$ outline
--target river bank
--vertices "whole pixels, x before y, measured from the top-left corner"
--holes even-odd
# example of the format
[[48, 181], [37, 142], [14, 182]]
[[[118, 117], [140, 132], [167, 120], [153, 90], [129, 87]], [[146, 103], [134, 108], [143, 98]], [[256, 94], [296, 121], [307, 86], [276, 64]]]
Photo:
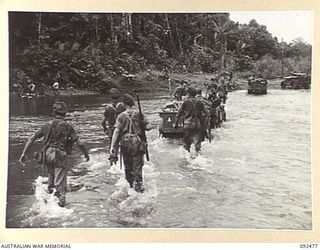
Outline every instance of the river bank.
[[[124, 93], [128, 93], [136, 91], [146, 93], [158, 93], [169, 94], [170, 89], [168, 81], [163, 72], [155, 71], [151, 71], [147, 72], [140, 72], [136, 74], [125, 75], [112, 79], [105, 83], [105, 88], [93, 88], [91, 87], [79, 89], [74, 87], [63, 87], [59, 89], [59, 96], [85, 96], [103, 94], [108, 95], [108, 90], [113, 87], [121, 89]], [[210, 83], [212, 78], [216, 76], [215, 74], [197, 73], [169, 73], [172, 94], [176, 87], [178, 87], [181, 81], [186, 80], [189, 86], [199, 88], [205, 91], [205, 84]], [[246, 77], [235, 74], [233, 80], [236, 90], [247, 90], [247, 81]], [[51, 97], [56, 95], [48, 85], [44, 87], [43, 95], [39, 95], [37, 91], [33, 94], [27, 93], [20, 94], [21, 97], [26, 98], [31, 98], [37, 96], [47, 96]], [[280, 85], [281, 79], [270, 79], [268, 82], [268, 89], [280, 89]], [[18, 92], [11, 92], [11, 96], [18, 96]]]

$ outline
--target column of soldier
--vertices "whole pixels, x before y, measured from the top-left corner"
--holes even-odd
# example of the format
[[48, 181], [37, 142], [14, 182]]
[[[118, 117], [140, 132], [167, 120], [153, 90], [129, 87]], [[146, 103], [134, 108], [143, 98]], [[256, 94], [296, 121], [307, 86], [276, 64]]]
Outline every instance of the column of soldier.
[[[117, 88], [110, 89], [111, 103], [106, 106], [102, 123], [104, 131], [109, 139], [109, 160], [111, 165], [116, 163], [120, 153], [120, 164], [124, 163], [125, 177], [131, 188], [140, 193], [144, 192], [142, 169], [144, 164], [144, 155], [149, 158], [145, 131], [152, 129], [145, 115], [141, 110], [139, 96], [137, 95], [138, 106], [133, 97], [127, 93], [123, 95]], [[42, 164], [42, 168], [46, 169], [48, 177], [48, 193], [55, 195], [59, 206], [64, 207], [66, 203], [67, 177], [67, 155], [71, 154], [73, 144], [76, 143], [84, 155], [87, 162], [90, 159], [88, 151], [85, 145], [80, 139], [72, 125], [64, 119], [68, 110], [65, 102], [59, 101], [54, 103], [53, 110], [55, 117], [50, 121], [46, 123], [29, 138], [19, 159], [20, 163], [25, 166], [28, 151], [37, 139], [43, 138], [44, 145], [41, 151], [36, 154], [38, 162]], [[227, 92], [222, 83], [220, 86], [213, 82], [207, 85], [207, 97], [203, 98], [201, 91], [191, 87], [186, 88], [186, 81], [183, 81], [180, 87], [176, 89], [174, 95], [180, 102], [186, 94], [187, 98], [183, 102], [177, 114], [175, 127], [177, 127], [179, 119], [184, 119], [184, 130], [185, 132], [183, 140], [185, 149], [190, 152], [192, 142], [198, 154], [201, 149], [201, 142], [207, 137], [211, 140], [211, 136], [206, 128], [210, 127], [211, 109], [216, 105], [220, 105], [220, 102], [225, 103]]]

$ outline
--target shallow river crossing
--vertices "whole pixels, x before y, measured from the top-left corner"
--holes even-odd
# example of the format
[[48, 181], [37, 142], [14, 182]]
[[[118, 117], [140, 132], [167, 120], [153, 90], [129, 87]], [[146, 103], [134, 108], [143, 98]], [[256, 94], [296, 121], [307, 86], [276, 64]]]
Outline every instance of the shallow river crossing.
[[[11, 100], [10, 107], [10, 114], [7, 216], [7, 227], [55, 227], [82, 228], [101, 227], [105, 228], [128, 227], [161, 228], [205, 228], [312, 230], [311, 161], [311, 92], [303, 90], [269, 90], [268, 95], [258, 96], [247, 95], [245, 91], [230, 92], [226, 106], [227, 120], [221, 127], [212, 131], [213, 137], [212, 143], [204, 142], [202, 146], [202, 154], [195, 158], [183, 150], [181, 141], [159, 138], [157, 129], [148, 132], [150, 162], [146, 162], [144, 170], [145, 193], [139, 194], [129, 189], [119, 165], [111, 167], [108, 161], [107, 141], [101, 127], [104, 107], [108, 100], [103, 96], [73, 97], [64, 98], [73, 109], [70, 118], [90, 150], [91, 158], [90, 162], [85, 162], [76, 146], [73, 155], [69, 160], [71, 168], [69, 172], [68, 181], [67, 206], [63, 208], [58, 207], [53, 200], [44, 190], [45, 177], [40, 177], [42, 168], [33, 161], [29, 161], [25, 168], [18, 167], [18, 159], [26, 139], [46, 121], [50, 119], [49, 111], [54, 100], [42, 98]], [[142, 106], [150, 122], [156, 125], [160, 119], [158, 113], [168, 100], [165, 96], [143, 96]], [[30, 151], [38, 150], [43, 145], [39, 141]]]

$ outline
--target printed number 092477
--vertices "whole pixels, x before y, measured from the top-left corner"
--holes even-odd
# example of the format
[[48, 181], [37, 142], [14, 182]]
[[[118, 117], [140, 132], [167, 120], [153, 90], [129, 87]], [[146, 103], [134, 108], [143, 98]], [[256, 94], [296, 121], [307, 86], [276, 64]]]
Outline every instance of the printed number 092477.
[[314, 248], [318, 248], [318, 244], [300, 244], [300, 248], [307, 249]]

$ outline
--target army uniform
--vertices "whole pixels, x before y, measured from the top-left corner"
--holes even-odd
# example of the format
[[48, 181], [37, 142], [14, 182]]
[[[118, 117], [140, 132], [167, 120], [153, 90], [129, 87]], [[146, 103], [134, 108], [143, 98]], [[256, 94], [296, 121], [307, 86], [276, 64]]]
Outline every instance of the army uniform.
[[79, 139], [73, 126], [64, 119], [66, 111], [66, 104], [62, 102], [58, 102], [54, 104], [54, 110], [56, 113], [56, 117], [52, 120], [43, 126], [33, 135], [29, 139], [20, 158], [20, 162], [23, 163], [27, 152], [29, 148], [37, 139], [44, 138], [44, 142], [45, 146], [43, 151], [42, 162], [46, 168], [48, 173], [48, 192], [51, 193], [55, 190], [55, 194], [59, 199], [59, 205], [64, 207], [66, 200], [67, 178], [68, 165], [67, 167], [67, 157], [71, 152], [73, 143], [76, 142], [85, 155], [88, 162], [89, 158], [89, 155], [83, 143]]
[[61, 204], [65, 204], [66, 191], [67, 185], [67, 172], [68, 168], [67, 163], [67, 155], [71, 153], [68, 150], [66, 146], [67, 140], [73, 144], [77, 139], [77, 135], [74, 129], [71, 124], [64, 120], [64, 118], [57, 116], [55, 119], [46, 124], [39, 130], [35, 134], [35, 139], [45, 138], [46, 151], [50, 151], [54, 150], [55, 154], [55, 163], [51, 164], [45, 163], [48, 173], [48, 192], [52, 193], [55, 188], [56, 190], [56, 195], [59, 199]]
[[[120, 102], [115, 105], [116, 104], [108, 104], [105, 109], [104, 114], [104, 119], [102, 125], [105, 131], [111, 142], [112, 135], [114, 130], [114, 126], [116, 121], [117, 116], [124, 111], [125, 111], [125, 108], [123, 103]], [[106, 126], [106, 121], [108, 122], [108, 126]]]
[[187, 95], [187, 91], [186, 86], [185, 86], [187, 82], [185, 81], [184, 80], [181, 84], [180, 82], [181, 86], [177, 87], [174, 92], [173, 96], [179, 101], [182, 101], [182, 97]]
[[[121, 152], [123, 156], [123, 161], [125, 168], [125, 176], [130, 186], [134, 188], [137, 192], [143, 192], [144, 190], [143, 183], [142, 168], [144, 164], [145, 145], [141, 138], [142, 138], [142, 130], [141, 125], [142, 123], [145, 129], [148, 124], [146, 117], [142, 114], [143, 119], [144, 120], [140, 121], [140, 113], [132, 108], [123, 112], [117, 117], [115, 127], [115, 132], [112, 139], [111, 154], [117, 154], [116, 149], [119, 143], [119, 136], [121, 139]], [[134, 99], [129, 95], [124, 95], [125, 103], [129, 103], [132, 107], [134, 104]]]
[[224, 103], [225, 105], [226, 101], [228, 92], [226, 83], [225, 82], [224, 78], [223, 78], [219, 81], [220, 85], [218, 87], [218, 96], [221, 100], [223, 104]]
[[104, 112], [104, 118], [102, 122], [102, 126], [105, 132], [109, 139], [110, 145], [114, 129], [114, 124], [115, 126], [117, 116], [122, 112], [126, 110], [123, 103], [118, 101], [120, 97], [121, 92], [117, 89], [113, 87], [110, 91], [112, 100], [113, 100], [113, 103], [107, 105]]
[[[204, 118], [208, 121], [209, 112], [206, 108], [203, 102], [196, 99], [195, 96], [197, 92], [194, 88], [189, 88], [188, 91], [189, 95], [188, 99], [184, 101], [177, 114], [175, 127], [179, 126], [178, 125], [179, 120], [183, 115], [184, 121], [184, 128], [185, 132], [183, 140], [185, 149], [190, 152], [190, 148], [192, 143], [194, 143], [196, 152], [197, 151], [198, 153], [201, 149], [201, 142], [203, 138], [203, 134], [201, 128], [201, 120]], [[204, 113], [204, 117], [203, 116]]]
[[209, 118], [206, 113], [202, 111], [200, 117], [200, 122], [202, 134], [201, 139], [202, 137], [201, 141], [204, 141], [205, 138], [207, 133], [207, 129], [209, 128], [210, 124], [210, 117], [212, 112], [211, 111], [211, 106], [209, 101], [202, 96], [201, 91], [199, 91], [197, 97], [196, 95], [196, 99], [202, 102], [207, 110], [209, 114]]

